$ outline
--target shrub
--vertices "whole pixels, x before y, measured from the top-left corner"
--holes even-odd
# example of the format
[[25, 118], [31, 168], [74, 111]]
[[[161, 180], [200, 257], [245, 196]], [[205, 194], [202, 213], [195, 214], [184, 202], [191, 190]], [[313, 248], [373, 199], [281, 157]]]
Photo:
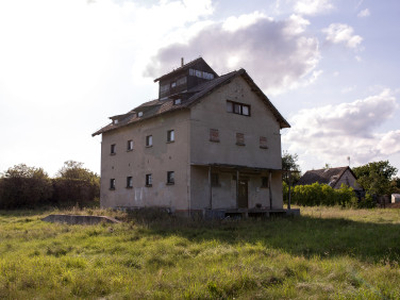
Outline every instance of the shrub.
[[20, 164], [8, 169], [0, 180], [0, 208], [8, 209], [21, 208], [25, 207], [32, 208], [41, 203], [47, 203], [50, 199], [52, 195], [52, 185], [51, 180], [45, 172], [41, 168], [29, 167], [24, 164]]
[[[304, 206], [320, 206], [318, 205], [330, 206], [341, 205], [342, 207], [349, 206], [358, 206], [358, 200], [352, 188], [345, 185], [342, 185], [340, 189], [334, 189], [328, 185], [324, 184], [315, 183], [310, 185], [299, 185], [292, 188], [292, 194], [291, 198], [293, 204]], [[284, 185], [284, 189], [285, 199], [289, 198], [288, 197], [288, 187]]]

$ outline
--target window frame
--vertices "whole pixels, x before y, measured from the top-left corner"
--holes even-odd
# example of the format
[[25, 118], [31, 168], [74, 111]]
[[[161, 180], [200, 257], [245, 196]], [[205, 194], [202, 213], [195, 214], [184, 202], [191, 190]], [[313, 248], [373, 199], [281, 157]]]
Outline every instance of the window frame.
[[239, 146], [245, 146], [245, 137], [244, 133], [242, 133], [236, 132], [236, 145]]
[[209, 141], [211, 142], [218, 143], [220, 142], [219, 131], [220, 130], [216, 129], [211, 128], [209, 132]]
[[175, 183], [175, 172], [173, 171], [167, 171], [167, 185], [174, 185]]
[[152, 183], [153, 179], [152, 178], [152, 174], [150, 173], [148, 174], [146, 174], [145, 177], [145, 186], [148, 187], [152, 187]]
[[173, 129], [169, 130], [167, 132], [167, 143], [171, 143], [175, 142], [175, 130]]
[[154, 136], [150, 135], [147, 135], [146, 138], [146, 147], [149, 148], [153, 146], [153, 139], [152, 137]]
[[116, 144], [114, 143], [115, 144], [111, 144], [110, 147], [110, 155], [116, 155]]
[[268, 138], [264, 136], [260, 136], [259, 139], [259, 148], [262, 149], [268, 149]]
[[128, 153], [129, 151], [133, 151], [134, 147], [134, 144], [133, 140], [128, 140], [127, 143], [127, 149]]
[[116, 188], [116, 179], [114, 178], [110, 178], [109, 185], [109, 190], [115, 190]]
[[219, 187], [221, 186], [220, 182], [219, 173], [217, 173], [213, 172], [212, 174], [211, 172], [211, 186], [214, 187]]
[[227, 100], [226, 103], [226, 111], [229, 113], [238, 114], [236, 115], [241, 115], [249, 117], [251, 116], [251, 105], [233, 101], [229, 100]]
[[269, 180], [268, 176], [261, 176], [261, 184], [260, 188], [264, 188], [268, 189], [269, 187]]
[[133, 177], [131, 176], [127, 176], [126, 181], [126, 188], [130, 189], [133, 188]]

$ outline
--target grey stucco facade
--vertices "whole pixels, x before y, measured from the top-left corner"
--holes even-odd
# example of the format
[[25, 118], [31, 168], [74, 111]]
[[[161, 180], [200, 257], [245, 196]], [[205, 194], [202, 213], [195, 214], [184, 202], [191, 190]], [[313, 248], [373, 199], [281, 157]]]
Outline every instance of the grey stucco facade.
[[[102, 207], [125, 208], [158, 207], [168, 208], [173, 212], [188, 214], [205, 210], [263, 209], [282, 209], [281, 139], [280, 130], [289, 125], [254, 83], [243, 69], [206, 82], [201, 87], [195, 86], [192, 93], [189, 88], [182, 93], [144, 104], [125, 115], [113, 117], [113, 122], [94, 134], [102, 134], [101, 159], [101, 194], [100, 199]], [[185, 65], [179, 71], [184, 71]]]

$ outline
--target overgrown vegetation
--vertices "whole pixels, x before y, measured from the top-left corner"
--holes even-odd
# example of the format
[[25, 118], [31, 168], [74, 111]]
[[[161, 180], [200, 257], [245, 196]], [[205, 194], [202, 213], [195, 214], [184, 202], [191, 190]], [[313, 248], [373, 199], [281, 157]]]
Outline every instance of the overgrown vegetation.
[[278, 299], [286, 298], [309, 299], [398, 299], [400, 295], [400, 242], [399, 238], [400, 210], [352, 210], [335, 207], [314, 207], [302, 209], [302, 217], [279, 219], [205, 222], [177, 219], [166, 216], [154, 219], [143, 218], [123, 212], [92, 210], [57, 211], [63, 213], [104, 214], [124, 220], [123, 224], [86, 226], [44, 223], [40, 219], [51, 212], [36, 213], [31, 211], [0, 212], [0, 299], [68, 299], [72, 298], [109, 299]]
[[[353, 189], [343, 184], [340, 189], [334, 189], [326, 184], [315, 183], [310, 185], [299, 185], [291, 188], [291, 203], [302, 206], [336, 206], [358, 208], [371, 208], [376, 207], [376, 203], [368, 193], [363, 199], [357, 198]], [[283, 186], [284, 199], [287, 201], [289, 197], [289, 189], [286, 183], [284, 181]]]
[[46, 172], [41, 168], [30, 167], [24, 164], [17, 165], [7, 170], [0, 178], [0, 209], [36, 208], [44, 205], [59, 206], [63, 207], [68, 206], [72, 206], [77, 203], [82, 206], [89, 205], [98, 199], [100, 191], [100, 179], [98, 175], [83, 167], [83, 164], [73, 161], [67, 161], [60, 170], [57, 178], [51, 179]]

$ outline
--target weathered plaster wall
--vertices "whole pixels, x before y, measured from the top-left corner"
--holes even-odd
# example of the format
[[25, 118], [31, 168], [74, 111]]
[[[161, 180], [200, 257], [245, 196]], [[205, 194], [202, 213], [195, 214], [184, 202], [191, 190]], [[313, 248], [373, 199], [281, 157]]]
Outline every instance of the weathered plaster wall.
[[[220, 88], [202, 100], [200, 104], [194, 106], [191, 110], [191, 136], [193, 137], [191, 151], [191, 159], [192, 163], [204, 164], [215, 163], [279, 169], [281, 168], [281, 145], [280, 128], [278, 123], [273, 115], [259, 97], [252, 92], [250, 86], [240, 77], [234, 79], [231, 83]], [[251, 106], [251, 117], [226, 112], [226, 104], [227, 100], [243, 103]], [[210, 129], [219, 129], [220, 143], [210, 141]], [[236, 133], [244, 133], [245, 146], [236, 146]], [[268, 143], [268, 149], [261, 149], [259, 146], [259, 140], [261, 136], [267, 137]]]
[[[191, 109], [191, 130], [192, 144], [190, 157], [192, 164], [204, 165], [213, 164], [223, 164], [236, 165], [257, 168], [281, 169], [281, 145], [280, 128], [276, 119], [264, 103], [251, 89], [243, 79], [240, 77], [235, 79], [230, 83], [220, 88], [212, 93]], [[236, 182], [231, 178], [235, 173], [225, 175], [220, 173], [221, 186], [212, 188], [213, 198], [213, 208], [237, 208], [236, 197]], [[196, 170], [191, 172], [193, 181], [191, 197], [192, 203], [199, 203], [208, 207], [210, 203], [201, 199], [210, 199], [210, 194], [208, 186], [208, 169], [203, 167], [202, 171]], [[269, 208], [269, 189], [261, 188], [261, 176], [267, 176], [266, 174], [250, 175], [248, 184], [249, 202], [249, 208], [253, 207], [258, 203]], [[279, 172], [272, 176], [272, 188], [273, 208], [282, 208], [283, 204], [281, 176]], [[233, 101], [251, 106], [251, 116], [245, 116], [227, 112], [226, 105], [227, 100]], [[220, 142], [210, 142], [210, 129], [218, 129]], [[236, 145], [236, 133], [243, 133], [245, 146]], [[260, 136], [266, 137], [268, 141], [268, 149], [260, 149]]]
[[[109, 132], [103, 134], [102, 142], [101, 189], [101, 207], [144, 207], [148, 206], [165, 207], [170, 207], [174, 209], [188, 209], [188, 172], [189, 154], [187, 142], [189, 134], [189, 112], [185, 110], [154, 118]], [[167, 185], [167, 171], [175, 171], [175, 185]], [[167, 142], [167, 130], [175, 130], [175, 142]], [[152, 187], [145, 187], [145, 174], [152, 174]], [[129, 175], [133, 177], [133, 188], [126, 188], [126, 179]], [[153, 147], [146, 147], [146, 139], [147, 135], [152, 135]], [[116, 190], [110, 190], [110, 178], [116, 178]], [[127, 151], [127, 140], [133, 140], [134, 146], [132, 151]], [[112, 144], [116, 144], [116, 155], [110, 155], [110, 148]]]

